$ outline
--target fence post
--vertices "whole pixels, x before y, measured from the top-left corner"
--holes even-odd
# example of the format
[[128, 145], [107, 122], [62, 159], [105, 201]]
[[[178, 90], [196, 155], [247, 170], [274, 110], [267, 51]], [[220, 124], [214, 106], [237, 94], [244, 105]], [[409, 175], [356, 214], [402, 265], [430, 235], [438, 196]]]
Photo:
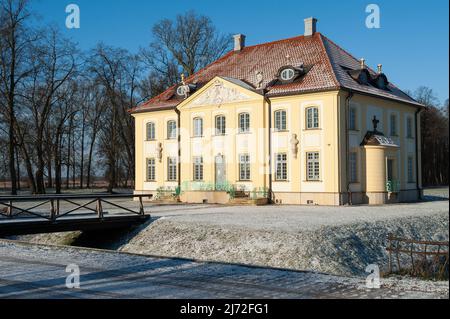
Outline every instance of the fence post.
[[99, 218], [99, 219], [103, 219], [104, 217], [103, 213], [102, 202], [100, 198], [98, 198], [97, 201], [97, 214]]

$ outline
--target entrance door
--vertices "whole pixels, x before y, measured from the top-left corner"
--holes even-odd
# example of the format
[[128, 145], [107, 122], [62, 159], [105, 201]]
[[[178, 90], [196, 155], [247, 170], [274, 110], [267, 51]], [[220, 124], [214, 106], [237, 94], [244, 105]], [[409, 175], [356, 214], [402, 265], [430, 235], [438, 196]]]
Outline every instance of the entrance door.
[[225, 157], [222, 155], [217, 155], [215, 161], [215, 176], [216, 190], [220, 190], [225, 186], [226, 182], [226, 166]]

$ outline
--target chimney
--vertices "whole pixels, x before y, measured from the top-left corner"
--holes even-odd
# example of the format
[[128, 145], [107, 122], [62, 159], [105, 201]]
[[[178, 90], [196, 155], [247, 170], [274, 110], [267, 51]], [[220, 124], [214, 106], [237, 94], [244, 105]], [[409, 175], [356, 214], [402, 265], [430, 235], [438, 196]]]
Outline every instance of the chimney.
[[312, 17], [311, 17], [304, 20], [305, 24], [305, 31], [304, 36], [311, 36], [315, 34], [317, 30], [316, 27], [318, 21], [316, 18]]
[[245, 42], [246, 36], [242, 34], [236, 34], [238, 35], [234, 35], [234, 51], [238, 52], [244, 49], [245, 45]]
[[383, 73], [382, 68], [382, 64], [378, 64], [378, 74], [382, 74]]
[[360, 61], [360, 67], [361, 71], [362, 69], [366, 69], [365, 59], [363, 58], [361, 58]]

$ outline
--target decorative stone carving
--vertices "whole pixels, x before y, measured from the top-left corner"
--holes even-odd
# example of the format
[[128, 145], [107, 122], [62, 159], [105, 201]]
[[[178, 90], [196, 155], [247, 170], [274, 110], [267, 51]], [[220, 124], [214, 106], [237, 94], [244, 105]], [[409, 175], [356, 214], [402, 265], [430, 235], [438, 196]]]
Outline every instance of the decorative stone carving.
[[156, 148], [157, 153], [157, 157], [160, 163], [162, 162], [163, 154], [162, 155], [163, 150], [162, 143], [159, 143], [157, 149]]
[[205, 92], [197, 99], [191, 104], [196, 105], [219, 105], [225, 103], [247, 100], [250, 98], [248, 95], [242, 93], [235, 88], [226, 87], [221, 81], [216, 81], [211, 88], [210, 88]]
[[259, 71], [257, 72], [256, 73], [257, 87], [255, 88], [259, 89], [262, 89], [263, 79], [263, 73], [260, 71]]
[[293, 134], [290, 142], [291, 146], [291, 149], [295, 159], [299, 158], [298, 157], [298, 152], [299, 148], [298, 145], [300, 144], [300, 140], [299, 142], [297, 134]]

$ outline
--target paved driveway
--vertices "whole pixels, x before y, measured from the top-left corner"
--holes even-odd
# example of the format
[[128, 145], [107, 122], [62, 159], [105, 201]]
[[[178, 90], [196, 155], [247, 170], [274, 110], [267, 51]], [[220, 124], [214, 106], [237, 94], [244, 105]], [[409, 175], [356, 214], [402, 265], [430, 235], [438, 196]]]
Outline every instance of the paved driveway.
[[[178, 299], [231, 298], [286, 298], [290, 299], [331, 298], [434, 298], [443, 297], [436, 293], [385, 288], [372, 290], [365, 289], [363, 280], [354, 278], [345, 278], [305, 272], [298, 272], [213, 263], [202, 263], [177, 259], [157, 258], [78, 248], [43, 246], [0, 241], [0, 298], [23, 298], [27, 299], [50, 298], [60, 299], [69, 298], [109, 299], [132, 298], [174, 298]], [[78, 265], [81, 273], [79, 289], [69, 290], [65, 285], [67, 276], [66, 267], [70, 264]]]

